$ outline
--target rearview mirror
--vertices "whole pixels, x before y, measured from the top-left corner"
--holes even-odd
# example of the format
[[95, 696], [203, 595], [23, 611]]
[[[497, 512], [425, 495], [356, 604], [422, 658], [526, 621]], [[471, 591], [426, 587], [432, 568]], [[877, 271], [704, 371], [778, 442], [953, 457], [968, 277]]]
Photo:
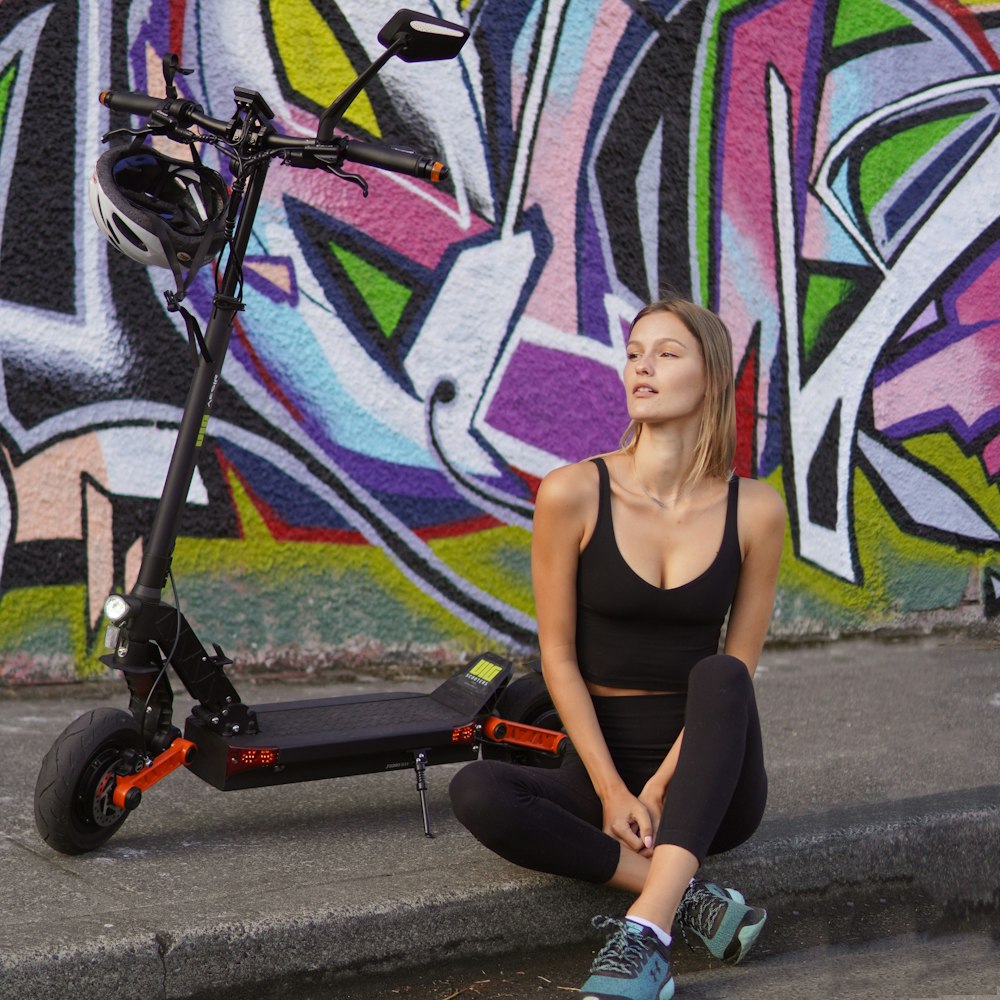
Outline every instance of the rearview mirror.
[[406, 62], [433, 61], [453, 58], [459, 52], [469, 35], [469, 30], [463, 26], [408, 9], [401, 9], [385, 24], [377, 37], [386, 50], [356, 78], [320, 116], [317, 137], [320, 142], [328, 142], [333, 138], [334, 130], [346, 110], [368, 82], [392, 56], [397, 56]]
[[387, 48], [392, 47], [400, 59], [407, 62], [442, 60], [454, 58], [461, 49], [469, 35], [469, 31], [466, 27], [408, 9], [401, 9], [387, 22], [377, 36], [380, 43]]

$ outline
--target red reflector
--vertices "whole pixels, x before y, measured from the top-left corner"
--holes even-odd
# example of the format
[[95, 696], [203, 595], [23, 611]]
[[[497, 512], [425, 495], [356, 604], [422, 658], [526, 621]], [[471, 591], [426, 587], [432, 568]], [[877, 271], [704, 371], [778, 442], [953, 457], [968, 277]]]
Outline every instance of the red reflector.
[[476, 724], [469, 724], [464, 726], [454, 728], [451, 739], [453, 743], [460, 744], [470, 744], [475, 742], [476, 732]]
[[266, 747], [253, 748], [243, 747], [230, 747], [228, 754], [226, 773], [230, 775], [248, 770], [266, 768], [276, 765], [278, 761], [278, 748]]

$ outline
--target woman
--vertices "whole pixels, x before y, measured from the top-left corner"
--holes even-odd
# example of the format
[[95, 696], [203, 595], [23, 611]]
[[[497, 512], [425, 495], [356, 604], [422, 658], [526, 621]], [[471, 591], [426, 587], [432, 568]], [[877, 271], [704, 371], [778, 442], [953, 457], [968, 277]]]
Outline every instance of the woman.
[[[697, 932], [717, 957], [739, 962], [755, 940], [767, 913], [746, 905], [741, 894], [694, 878], [705, 856], [733, 848], [751, 836], [763, 815], [767, 786], [752, 681], [772, 613], [786, 515], [780, 497], [766, 484], [731, 476], [735, 437], [732, 349], [728, 331], [716, 315], [683, 299], [671, 298], [646, 306], [632, 322], [623, 373], [631, 421], [619, 451], [552, 471], [543, 481], [536, 500], [532, 561], [543, 675], [574, 749], [558, 771], [521, 768], [499, 762], [479, 761], [456, 774], [450, 791], [457, 816], [486, 846], [521, 866], [619, 887], [637, 895], [624, 920], [594, 919], [613, 930], [580, 993], [591, 1000], [666, 1000], [674, 994], [669, 951], [671, 924]], [[723, 654], [717, 653], [721, 627], [729, 613]]]

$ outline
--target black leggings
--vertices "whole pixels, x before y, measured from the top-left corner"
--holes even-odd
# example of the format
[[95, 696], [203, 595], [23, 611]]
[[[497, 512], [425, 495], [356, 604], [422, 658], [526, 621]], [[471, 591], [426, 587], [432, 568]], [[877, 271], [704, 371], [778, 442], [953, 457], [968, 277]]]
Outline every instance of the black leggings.
[[[637, 795], [663, 760], [683, 726], [685, 732], [676, 771], [669, 785], [655, 843], [680, 845], [699, 859], [731, 849], [751, 837], [763, 816], [767, 791], [759, 722], [751, 678], [744, 664], [734, 657], [719, 654], [700, 661], [691, 672], [687, 694], [599, 697], [593, 699], [599, 722], [618, 772], [631, 792]], [[603, 808], [580, 757], [571, 749], [558, 769], [531, 768], [498, 761], [476, 761], [456, 773], [449, 788], [455, 814], [480, 842], [507, 860], [530, 869], [600, 883], [609, 882], [619, 864], [621, 844], [603, 832]]]

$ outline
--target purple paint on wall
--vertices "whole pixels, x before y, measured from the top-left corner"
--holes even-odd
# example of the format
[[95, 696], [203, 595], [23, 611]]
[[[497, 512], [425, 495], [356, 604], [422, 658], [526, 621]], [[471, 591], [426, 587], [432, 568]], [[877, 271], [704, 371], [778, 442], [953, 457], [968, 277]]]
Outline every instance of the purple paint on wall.
[[487, 414], [487, 422], [497, 429], [568, 461], [574, 461], [615, 448], [628, 419], [621, 379], [616, 371], [596, 361], [533, 344], [522, 343], [517, 348]]
[[579, 314], [578, 321], [580, 330], [587, 336], [604, 343], [609, 343], [604, 297], [610, 290], [610, 284], [604, 263], [600, 240], [592, 206], [588, 204], [584, 210], [581, 228], [578, 261]]

